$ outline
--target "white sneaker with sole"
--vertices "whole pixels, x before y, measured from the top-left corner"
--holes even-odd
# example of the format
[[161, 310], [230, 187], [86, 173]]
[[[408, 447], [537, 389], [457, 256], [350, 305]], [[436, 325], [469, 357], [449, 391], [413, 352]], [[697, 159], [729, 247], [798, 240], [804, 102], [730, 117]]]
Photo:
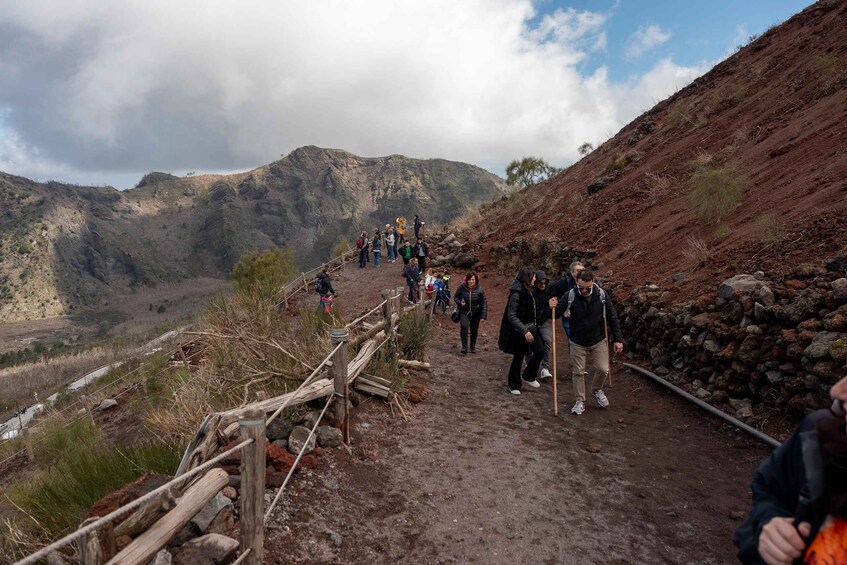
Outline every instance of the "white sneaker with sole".
[[510, 389], [510, 393], [514, 395], [520, 395], [521, 393], [521, 391], [516, 389]]
[[540, 384], [536, 380], [530, 381], [524, 380], [522, 377], [522, 382], [526, 385], [533, 388], [540, 388]]
[[607, 398], [602, 389], [597, 389], [592, 391], [592, 393], [600, 407], [605, 408], [609, 406], [609, 402]]
[[585, 410], [585, 406], [583, 401], [578, 400], [574, 405], [571, 410], [571, 413], [575, 415], [581, 415]]
[[542, 368], [540, 374], [538, 378], [539, 380], [544, 379], [546, 379], [552, 377], [552, 374], [548, 369], [544, 368]]

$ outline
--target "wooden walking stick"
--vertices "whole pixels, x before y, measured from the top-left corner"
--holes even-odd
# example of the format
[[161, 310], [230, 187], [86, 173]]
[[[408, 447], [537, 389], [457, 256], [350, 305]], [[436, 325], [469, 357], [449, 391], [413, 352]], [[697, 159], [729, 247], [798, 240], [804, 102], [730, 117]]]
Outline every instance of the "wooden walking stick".
[[553, 310], [552, 331], [552, 344], [553, 386], [554, 412], [554, 416], [558, 416], [557, 387], [557, 371], [556, 348], [556, 325], [557, 323], [555, 315], [555, 309]]
[[[608, 338], [608, 328], [607, 321], [604, 314], [604, 329], [607, 348], [608, 351], [608, 348], [609, 343]], [[608, 374], [609, 382], [609, 387], [612, 388], [612, 384], [611, 361], [611, 357], [610, 355], [609, 370]], [[612, 353], [614, 350], [612, 347]]]

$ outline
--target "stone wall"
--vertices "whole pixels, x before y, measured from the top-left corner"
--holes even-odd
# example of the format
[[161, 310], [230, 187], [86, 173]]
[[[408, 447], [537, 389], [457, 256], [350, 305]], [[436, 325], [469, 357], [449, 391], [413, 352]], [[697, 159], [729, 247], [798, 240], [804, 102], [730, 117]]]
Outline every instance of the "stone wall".
[[732, 403], [730, 411], [750, 423], [756, 423], [752, 408], [763, 404], [801, 416], [808, 411], [827, 406], [829, 387], [847, 373], [847, 278], [821, 267], [803, 265], [795, 270], [791, 277], [780, 282], [769, 280], [765, 273], [741, 274], [726, 280], [716, 290], [685, 304], [666, 305], [667, 294], [653, 284], [635, 291], [618, 306], [628, 350], [649, 359], [655, 371], [714, 404]]

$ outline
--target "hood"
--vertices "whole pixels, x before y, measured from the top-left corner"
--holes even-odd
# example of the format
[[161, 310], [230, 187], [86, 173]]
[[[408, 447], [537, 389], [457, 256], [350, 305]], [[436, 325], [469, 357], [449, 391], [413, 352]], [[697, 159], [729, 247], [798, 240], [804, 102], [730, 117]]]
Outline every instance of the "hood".
[[521, 282], [516, 279], [514, 280], [513, 280], [509, 288], [509, 292], [516, 291], [521, 292], [526, 294], [527, 290]]
[[545, 279], [549, 282], [549, 278], [543, 270], [538, 270], [535, 272], [536, 282], [538, 282]]
[[321, 280], [329, 278], [327, 274], [323, 272], [319, 272], [317, 276], [317, 279]]

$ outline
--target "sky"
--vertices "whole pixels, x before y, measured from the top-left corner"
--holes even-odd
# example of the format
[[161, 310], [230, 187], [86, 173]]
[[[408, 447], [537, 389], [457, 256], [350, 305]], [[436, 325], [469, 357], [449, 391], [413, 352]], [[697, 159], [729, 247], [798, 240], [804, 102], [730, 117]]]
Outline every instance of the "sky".
[[154, 169], [174, 174], [245, 171], [266, 164], [304, 145], [339, 148], [368, 158], [396, 154], [417, 158], [441, 158], [472, 163], [501, 175], [511, 160], [532, 154], [560, 167], [574, 162], [583, 141], [598, 145], [643, 112], [692, 81], [751, 39], [809, 5], [808, 0], [717, 0], [693, 3], [667, 0], [433, 0], [401, 2], [394, 0], [241, 0], [124, 0], [120, 1], [0, 0], [0, 170], [38, 180], [129, 188]]

